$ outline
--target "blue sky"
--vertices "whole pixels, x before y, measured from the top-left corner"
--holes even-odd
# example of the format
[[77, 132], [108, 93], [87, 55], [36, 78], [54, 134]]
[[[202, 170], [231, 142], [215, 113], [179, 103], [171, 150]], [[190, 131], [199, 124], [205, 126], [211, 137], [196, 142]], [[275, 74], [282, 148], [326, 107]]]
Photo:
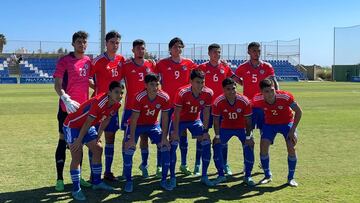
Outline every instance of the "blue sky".
[[[131, 41], [137, 38], [141, 38], [148, 42], [168, 42], [173, 36], [179, 36], [187, 43], [243, 43], [251, 41], [263, 41], [301, 39], [301, 63], [310, 64], [331, 65], [333, 58], [333, 28], [360, 24], [360, 1], [350, 0], [337, 1], [313, 0], [264, 0], [252, 1], [230, 0], [186, 0], [176, 1], [162, 0], [144, 1], [140, 0], [135, 1], [107, 0], [107, 30], [116, 29], [123, 35], [122, 41]], [[19, 1], [1, 0], [2, 9], [0, 16], [2, 20], [0, 33], [4, 33], [8, 40], [29, 40], [70, 41], [73, 33], [78, 30], [86, 30], [90, 35], [89, 41], [99, 41], [99, 0], [63, 0], [59, 1], [51, 0], [25, 0]]]

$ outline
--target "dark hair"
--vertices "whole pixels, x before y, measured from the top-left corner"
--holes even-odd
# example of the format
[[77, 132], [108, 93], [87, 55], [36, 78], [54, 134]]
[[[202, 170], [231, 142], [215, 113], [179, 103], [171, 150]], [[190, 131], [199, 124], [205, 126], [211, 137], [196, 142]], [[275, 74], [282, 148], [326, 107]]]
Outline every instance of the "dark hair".
[[146, 75], [144, 80], [146, 84], [154, 81], [157, 82], [159, 82], [159, 77], [158, 75], [153, 73], [150, 73]]
[[79, 32], [75, 32], [72, 37], [72, 43], [76, 43], [75, 42], [78, 38], [83, 39], [87, 39], [88, 37], [88, 33], [84, 31], [77, 31]]
[[253, 47], [261, 47], [260, 43], [256, 42], [251, 42], [248, 46], [248, 50], [252, 48]]
[[183, 42], [179, 37], [174, 37], [176, 38], [171, 39], [168, 45], [169, 49], [171, 49], [176, 43], [180, 43], [184, 48], [185, 46]]
[[265, 87], [266, 88], [274, 86], [273, 80], [272, 80], [268, 78], [265, 79], [261, 81], [260, 80], [259, 86], [262, 91]]
[[119, 88], [124, 89], [124, 85], [118, 81], [112, 81], [109, 86], [109, 91], [111, 91], [116, 88]]
[[139, 45], [145, 45], [145, 41], [141, 39], [137, 39], [133, 41], [133, 48], [134, 48]]
[[212, 49], [221, 49], [220, 45], [215, 43], [212, 43], [214, 44], [210, 44], [208, 47], [208, 49], [209, 53]]
[[203, 71], [199, 69], [194, 69], [191, 71], [190, 78], [192, 80], [196, 78], [204, 79], [205, 77], [205, 75]]
[[222, 87], [226, 87], [228, 85], [234, 85], [235, 83], [235, 81], [231, 78], [225, 78], [222, 82]]
[[113, 30], [109, 32], [108, 32], [105, 37], [106, 42], [109, 42], [107, 41], [113, 38], [117, 38], [121, 39], [121, 36], [117, 31]]

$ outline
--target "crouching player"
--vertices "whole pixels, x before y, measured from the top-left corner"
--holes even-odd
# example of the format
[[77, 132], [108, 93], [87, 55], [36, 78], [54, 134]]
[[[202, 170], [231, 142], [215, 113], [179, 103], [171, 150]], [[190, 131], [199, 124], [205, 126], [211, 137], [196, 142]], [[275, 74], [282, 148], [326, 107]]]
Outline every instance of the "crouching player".
[[[211, 143], [210, 136], [208, 132], [210, 109], [212, 103], [213, 91], [204, 85], [204, 72], [197, 69], [191, 70], [190, 79], [190, 85], [180, 88], [178, 92], [175, 96], [174, 105], [175, 107], [174, 112], [174, 116], [171, 128], [172, 129], [171, 136], [171, 146], [170, 155], [171, 159], [170, 166], [170, 173], [171, 177], [170, 180], [172, 188], [176, 187], [175, 167], [176, 163], [176, 151], [179, 141], [179, 135], [182, 135], [188, 128], [191, 133], [193, 138], [196, 138], [198, 142], [200, 142], [202, 150], [202, 173], [201, 182], [208, 186], [212, 186], [215, 184], [207, 178], [207, 170], [210, 162], [211, 152]], [[203, 123], [200, 119], [200, 112], [203, 111]]]
[[242, 142], [243, 150], [245, 171], [244, 182], [250, 186], [254, 186], [255, 184], [251, 177], [251, 173], [254, 162], [254, 143], [251, 131], [252, 127], [251, 123], [252, 107], [250, 102], [246, 96], [241, 95], [236, 92], [236, 84], [234, 80], [230, 78], [225, 78], [222, 82], [223, 91], [224, 93], [215, 99], [212, 113], [214, 120], [214, 124], [215, 138], [213, 139], [214, 161], [219, 175], [214, 184], [218, 184], [226, 180], [225, 175], [224, 177], [223, 151], [222, 147], [227, 144], [231, 137], [235, 136]]
[[[73, 187], [72, 195], [75, 200], [84, 200], [86, 199], [80, 187], [80, 161], [82, 157], [82, 152], [83, 144], [85, 144], [93, 154], [91, 168], [93, 177], [92, 178], [93, 189], [113, 190], [113, 188], [105, 184], [101, 179], [102, 166], [101, 159], [103, 149], [100, 140], [102, 133], [109, 123], [112, 116], [116, 114], [121, 105], [120, 102], [122, 98], [123, 88], [119, 82], [115, 81], [110, 83], [108, 93], [103, 93], [98, 95], [83, 103], [76, 112], [69, 114], [65, 120], [63, 129], [65, 133], [65, 139], [69, 146], [72, 158], [70, 167], [70, 171]], [[99, 123], [100, 123], [99, 131], [97, 133], [94, 126]]]
[[[167, 138], [168, 132], [168, 113], [171, 107], [168, 94], [159, 89], [159, 76], [152, 73], [145, 76], [145, 90], [141, 91], [136, 95], [128, 128], [126, 133], [124, 155], [124, 174], [126, 178], [126, 182], [124, 190], [127, 192], [133, 192], [133, 184], [131, 175], [132, 165], [132, 161], [137, 141], [140, 135], [145, 134], [150, 138], [153, 144], [157, 144], [158, 149], [161, 153], [162, 171], [162, 178], [160, 184], [161, 187], [166, 190], [171, 190], [173, 189], [166, 180], [170, 163], [170, 145]], [[162, 120], [162, 127], [161, 129], [157, 117], [161, 109], [162, 114], [161, 116]]]
[[[265, 114], [265, 123], [262, 132], [260, 146], [260, 154], [261, 164], [264, 171], [265, 177], [260, 183], [265, 184], [272, 181], [272, 174], [269, 165], [270, 160], [269, 157], [269, 146], [272, 144], [277, 133], [281, 133], [284, 137], [286, 142], [288, 154], [288, 183], [290, 186], [297, 187], [298, 185], [294, 178], [294, 176], [297, 160], [295, 148], [297, 141], [297, 136], [296, 129], [301, 119], [302, 111], [291, 93], [285, 91], [275, 90], [273, 81], [269, 79], [264, 79], [260, 83], [261, 94], [257, 94], [253, 99], [253, 103], [254, 107], [263, 109]], [[295, 115], [292, 114], [294, 110]]]

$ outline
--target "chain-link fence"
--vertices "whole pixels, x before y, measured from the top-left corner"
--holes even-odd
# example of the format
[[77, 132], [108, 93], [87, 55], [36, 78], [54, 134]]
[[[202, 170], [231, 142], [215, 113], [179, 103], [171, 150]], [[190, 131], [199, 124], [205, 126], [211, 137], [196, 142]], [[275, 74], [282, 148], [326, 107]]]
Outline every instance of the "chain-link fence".
[[[73, 49], [71, 42], [39, 41], [11, 40], [8, 40], [6, 46], [4, 44], [3, 53], [12, 54], [12, 53], [21, 54], [63, 54], [69, 52]], [[287, 60], [294, 64], [300, 64], [300, 38], [288, 41], [279, 40], [268, 42], [261, 42], [262, 49], [261, 58], [263, 60]], [[243, 60], [248, 59], [247, 48], [248, 43], [242, 44], [221, 44], [222, 54], [222, 58], [232, 60], [232, 59]], [[208, 44], [199, 44], [195, 43], [191, 44], [185, 44], [182, 56], [193, 59], [208, 59]], [[146, 45], [148, 53], [158, 59], [167, 57], [169, 56], [168, 43], [147, 43]], [[127, 57], [132, 56], [132, 42], [122, 42], [118, 52]], [[88, 42], [87, 54], [94, 55], [98, 55], [100, 51], [100, 43], [96, 42]]]

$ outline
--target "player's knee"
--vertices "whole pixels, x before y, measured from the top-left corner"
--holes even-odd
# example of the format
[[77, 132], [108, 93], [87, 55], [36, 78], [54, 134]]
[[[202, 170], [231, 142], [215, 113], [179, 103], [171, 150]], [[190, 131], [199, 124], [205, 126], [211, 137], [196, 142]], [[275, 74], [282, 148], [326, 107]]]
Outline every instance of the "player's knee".
[[59, 133], [59, 138], [60, 140], [64, 140], [65, 138], [64, 139], [64, 134], [63, 133]]
[[288, 155], [293, 156], [297, 155], [296, 154], [296, 150], [294, 146], [289, 146], [287, 147]]
[[147, 149], [148, 147], [148, 143], [147, 142], [145, 143], [140, 143], [140, 149]]
[[101, 156], [103, 149], [102, 145], [99, 143], [97, 143], [93, 148], [93, 154], [100, 155]]
[[115, 138], [115, 133], [111, 132], [105, 132], [105, 138], [106, 144], [114, 144]]
[[141, 138], [140, 141], [140, 147], [141, 149], [148, 148], [148, 137], [145, 135], [141, 135], [140, 138]]
[[80, 164], [80, 162], [82, 158], [82, 150], [77, 150], [79, 151], [71, 151], [71, 156], [72, 160], [71, 162], [76, 165], [79, 164]]
[[268, 152], [270, 144], [268, 141], [263, 141], [263, 139], [260, 143], [260, 153], [263, 154], [268, 154]]
[[214, 138], [213, 141], [213, 145], [220, 144], [221, 144], [220, 139], [218, 139]]

